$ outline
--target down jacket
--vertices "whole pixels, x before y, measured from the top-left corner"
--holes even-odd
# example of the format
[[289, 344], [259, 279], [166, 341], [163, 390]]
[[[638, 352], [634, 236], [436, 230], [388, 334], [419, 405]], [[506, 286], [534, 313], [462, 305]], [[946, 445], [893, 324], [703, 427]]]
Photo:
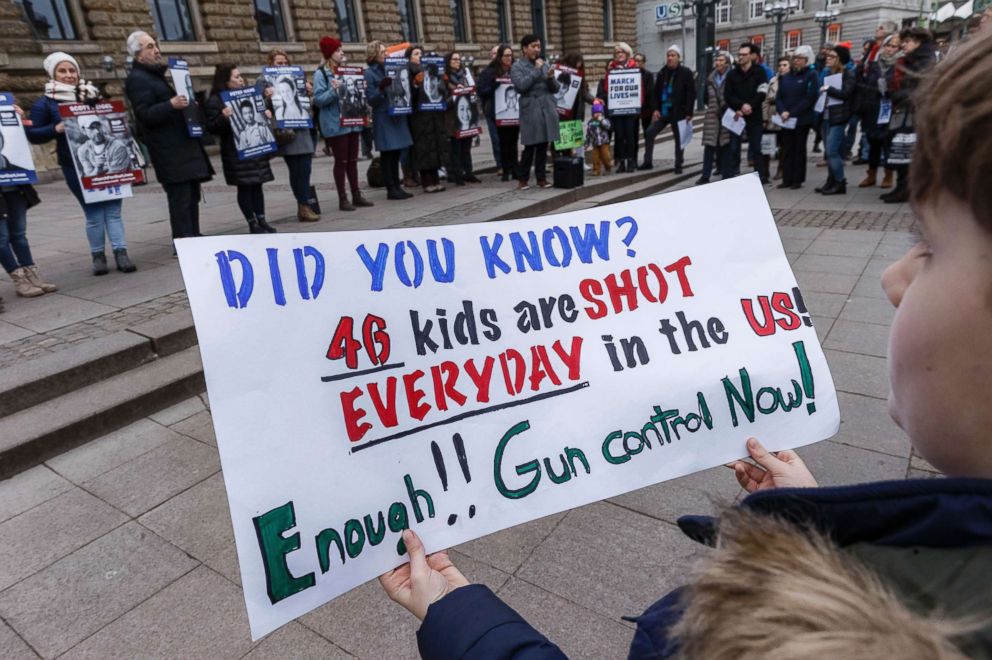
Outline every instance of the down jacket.
[[228, 185], [241, 186], [247, 186], [265, 183], [274, 180], [274, 176], [270, 167], [268, 154], [259, 157], [243, 160], [238, 159], [234, 136], [229, 119], [223, 116], [224, 104], [219, 95], [213, 95], [206, 102], [205, 109], [207, 130], [220, 137], [222, 163], [225, 181]]

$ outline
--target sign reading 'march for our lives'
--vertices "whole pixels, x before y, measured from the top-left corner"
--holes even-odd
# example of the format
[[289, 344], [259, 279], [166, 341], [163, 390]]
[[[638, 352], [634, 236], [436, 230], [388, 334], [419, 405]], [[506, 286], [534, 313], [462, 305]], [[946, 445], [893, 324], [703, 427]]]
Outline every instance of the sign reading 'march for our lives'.
[[836, 433], [840, 420], [832, 378], [757, 177], [740, 177], [726, 182], [610, 206], [525, 220], [414, 229], [180, 239], [177, 248], [196, 325], [229, 500], [252, 635], [255, 639], [406, 560], [401, 531], [412, 526], [431, 552], [547, 515], [728, 462], [744, 454], [744, 438], [755, 435], [774, 451], [823, 440]]

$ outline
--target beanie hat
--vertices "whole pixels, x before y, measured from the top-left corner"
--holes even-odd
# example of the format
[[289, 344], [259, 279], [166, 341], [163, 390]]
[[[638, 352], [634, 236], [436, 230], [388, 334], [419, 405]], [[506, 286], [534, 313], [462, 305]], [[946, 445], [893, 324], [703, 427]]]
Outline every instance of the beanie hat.
[[808, 45], [800, 45], [795, 49], [793, 53], [793, 57], [804, 58], [806, 59], [808, 63], [812, 63], [814, 59], [813, 49]]
[[674, 52], [678, 55], [681, 60], [682, 56], [682, 52], [679, 46], [675, 44], [671, 44], [673, 45], [669, 46], [666, 52]]
[[342, 42], [338, 39], [324, 35], [319, 42], [319, 47], [322, 55], [325, 60], [330, 59], [334, 52], [336, 52], [342, 46]]
[[850, 50], [848, 47], [841, 45], [836, 45], [833, 49], [837, 54], [839, 60], [841, 64], [846, 66], [851, 60]]
[[72, 63], [76, 68], [78, 73], [80, 69], [78, 62], [74, 57], [64, 52], [58, 51], [50, 54], [43, 60], [43, 67], [51, 79], [54, 79], [55, 71], [59, 63], [67, 61]]
[[592, 105], [592, 113], [600, 113], [604, 112], [604, 105], [600, 102], [594, 102]]

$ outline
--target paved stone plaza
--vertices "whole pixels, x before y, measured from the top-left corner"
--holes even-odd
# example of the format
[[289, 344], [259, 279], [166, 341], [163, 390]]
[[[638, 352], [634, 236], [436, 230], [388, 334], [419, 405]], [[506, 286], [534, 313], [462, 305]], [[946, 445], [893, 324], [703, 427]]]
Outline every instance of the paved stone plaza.
[[[369, 583], [301, 618], [255, 644], [250, 640], [226, 498], [206, 394], [187, 399], [0, 482], [0, 655], [4, 658], [416, 658], [415, 619], [387, 600], [376, 582]], [[486, 583], [574, 658], [625, 658], [634, 627], [620, 616], [635, 615], [687, 577], [692, 561], [705, 550], [685, 538], [674, 523], [681, 514], [713, 512], [741, 495], [731, 471], [717, 468], [512, 528], [452, 549], [453, 560], [471, 580]], [[894, 313], [879, 286], [880, 272], [915, 242], [909, 209], [878, 202], [879, 189], [856, 190], [863, 168], [849, 168], [850, 194], [824, 198], [811, 191], [827, 173], [811, 164], [809, 184], [801, 191], [766, 189], [785, 248], [813, 317], [839, 393], [842, 423], [838, 436], [799, 451], [823, 485], [934, 475], [933, 469], [913, 453], [904, 435], [887, 417], [886, 335]], [[188, 307], [168, 234], [163, 195], [156, 186], [146, 187], [124, 205], [130, 252], [140, 271], [92, 278], [79, 209], [61, 182], [39, 187], [44, 203], [30, 213], [28, 233], [37, 262], [61, 290], [35, 300], [16, 299], [9, 281], [0, 283], [8, 311], [0, 316], [0, 368], [25, 364]], [[329, 183], [329, 160], [314, 163], [325, 212], [324, 221], [303, 227], [288, 217], [294, 208], [280, 163], [275, 184], [265, 186], [270, 213], [281, 231], [323, 231], [481, 221], [544, 203], [558, 192], [535, 189], [520, 193], [484, 174], [485, 183], [395, 203], [374, 191], [375, 208], [339, 214]], [[232, 190], [216, 182], [208, 186], [203, 228], [206, 234], [243, 232]], [[693, 185], [700, 157], [698, 147], [689, 151], [687, 173], [673, 188]], [[608, 192], [555, 206], [562, 211], [603, 203]], [[668, 144], [657, 147], [658, 157], [670, 156]]]

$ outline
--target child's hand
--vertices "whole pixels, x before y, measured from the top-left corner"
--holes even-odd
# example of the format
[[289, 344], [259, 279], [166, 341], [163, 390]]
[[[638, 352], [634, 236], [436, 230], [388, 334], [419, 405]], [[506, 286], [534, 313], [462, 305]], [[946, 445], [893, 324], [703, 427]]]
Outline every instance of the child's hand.
[[759, 465], [754, 465], [744, 461], [737, 461], [730, 465], [734, 470], [736, 477], [742, 488], [749, 492], [771, 488], [792, 487], [816, 487], [818, 484], [801, 459], [795, 452], [788, 450], [773, 453], [766, 450], [756, 438], [748, 438], [747, 447], [750, 456]]
[[390, 599], [401, 605], [421, 620], [425, 618], [429, 605], [439, 600], [455, 589], [470, 584], [449, 559], [445, 550], [426, 557], [423, 543], [413, 530], [404, 530], [403, 539], [410, 557], [410, 561], [380, 576], [379, 580]]

